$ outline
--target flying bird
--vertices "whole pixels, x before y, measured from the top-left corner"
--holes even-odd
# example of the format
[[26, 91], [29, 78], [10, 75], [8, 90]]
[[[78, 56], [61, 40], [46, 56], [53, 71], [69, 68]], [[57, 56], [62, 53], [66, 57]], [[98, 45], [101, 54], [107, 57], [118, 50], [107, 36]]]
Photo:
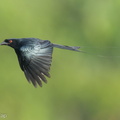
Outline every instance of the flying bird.
[[27, 80], [32, 83], [36, 88], [37, 84], [42, 87], [42, 82], [43, 80], [46, 84], [47, 82], [47, 80], [45, 76], [50, 77], [50, 75], [49, 73], [52, 60], [53, 47], [64, 49], [75, 51], [81, 52], [78, 49], [81, 47], [71, 46], [67, 46], [55, 44], [52, 43], [48, 40], [43, 40], [36, 38], [13, 38], [11, 39], [5, 39], [0, 45], [6, 45], [12, 47], [15, 51], [17, 55], [19, 63], [20, 66], [25, 75]]

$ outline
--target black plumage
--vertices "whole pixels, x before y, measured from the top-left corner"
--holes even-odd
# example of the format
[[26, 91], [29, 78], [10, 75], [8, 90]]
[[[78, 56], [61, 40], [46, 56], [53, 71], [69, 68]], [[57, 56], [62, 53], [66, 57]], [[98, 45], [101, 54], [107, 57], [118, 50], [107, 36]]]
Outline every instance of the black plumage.
[[7, 45], [13, 48], [14, 48], [15, 51], [17, 55], [20, 66], [26, 77], [29, 82], [33, 82], [32, 83], [36, 88], [37, 84], [37, 83], [41, 86], [42, 86], [42, 82], [43, 80], [46, 84], [47, 82], [47, 78], [46, 80], [45, 76], [50, 77], [50, 75], [49, 73], [52, 60], [52, 57], [53, 47], [55, 47], [63, 49], [71, 50], [75, 51], [79, 51], [78, 49], [81, 47], [68, 46], [60, 45], [51, 43], [50, 41], [46, 40], [42, 40], [35, 38], [21, 38], [19, 39], [13, 38], [11, 39], [5, 39], [0, 45]]

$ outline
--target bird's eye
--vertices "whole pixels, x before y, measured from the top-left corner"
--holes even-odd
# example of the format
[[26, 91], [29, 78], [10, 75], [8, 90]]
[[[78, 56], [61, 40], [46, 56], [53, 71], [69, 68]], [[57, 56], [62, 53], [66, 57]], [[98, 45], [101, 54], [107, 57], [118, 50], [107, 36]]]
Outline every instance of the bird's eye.
[[12, 43], [14, 41], [10, 40], [9, 39], [9, 43]]

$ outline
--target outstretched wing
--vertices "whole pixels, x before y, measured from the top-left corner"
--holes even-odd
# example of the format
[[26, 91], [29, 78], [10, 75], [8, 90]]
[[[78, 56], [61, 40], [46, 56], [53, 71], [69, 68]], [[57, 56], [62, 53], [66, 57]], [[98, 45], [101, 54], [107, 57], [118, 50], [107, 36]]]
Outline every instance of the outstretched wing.
[[42, 86], [42, 82], [43, 80], [46, 84], [47, 82], [47, 78], [46, 80], [45, 76], [50, 77], [50, 74], [49, 73], [52, 60], [52, 56], [53, 48], [52, 43], [51, 45], [50, 41], [46, 40], [44, 41], [38, 42], [40, 43], [35, 46], [31, 45], [24, 46], [20, 48], [20, 51], [16, 51], [21, 69], [23, 70], [26, 77], [29, 82], [33, 82], [32, 83], [36, 88], [37, 84], [37, 83], [41, 86]]

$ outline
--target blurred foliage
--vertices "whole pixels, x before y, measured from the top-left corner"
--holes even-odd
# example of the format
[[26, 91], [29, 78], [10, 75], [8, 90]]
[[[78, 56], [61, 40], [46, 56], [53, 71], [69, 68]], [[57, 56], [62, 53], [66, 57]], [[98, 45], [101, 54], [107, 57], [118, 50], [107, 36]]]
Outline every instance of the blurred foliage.
[[88, 53], [80, 53], [54, 48], [53, 59], [50, 73], [52, 77], [48, 80], [48, 84], [43, 84], [43, 88], [35, 88], [27, 82], [22, 71], [20, 70], [14, 50], [8, 47], [2, 46], [0, 48], [0, 67], [1, 71], [0, 80], [0, 119], [11, 120], [59, 120], [120, 120], [120, 54], [120, 17], [120, 0], [49, 0], [10, 0], [2, 0], [0, 3], [0, 31], [1, 43], [6, 38], [13, 38], [34, 37], [43, 39], [47, 39], [54, 43], [73, 46], [81, 46], [81, 50]]

